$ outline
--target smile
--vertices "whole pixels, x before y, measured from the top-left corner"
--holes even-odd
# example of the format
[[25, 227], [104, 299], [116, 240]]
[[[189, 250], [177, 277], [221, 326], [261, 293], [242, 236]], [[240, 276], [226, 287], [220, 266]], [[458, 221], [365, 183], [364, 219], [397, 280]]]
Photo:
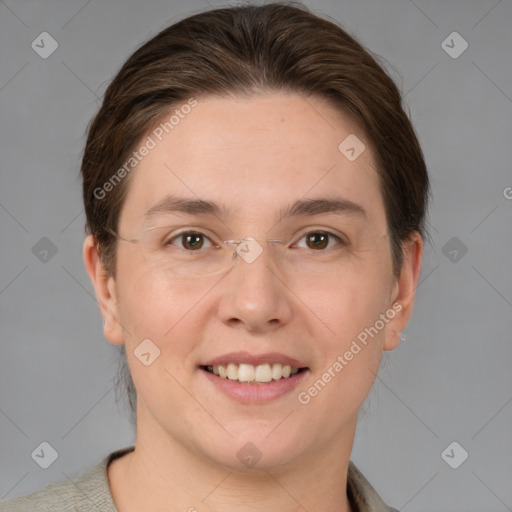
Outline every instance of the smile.
[[202, 366], [202, 368], [208, 372], [221, 378], [247, 384], [264, 384], [282, 379], [286, 379], [292, 377], [304, 369], [278, 363], [267, 363], [256, 365], [241, 363], [242, 364], [232, 363], [225, 365], [214, 365]]

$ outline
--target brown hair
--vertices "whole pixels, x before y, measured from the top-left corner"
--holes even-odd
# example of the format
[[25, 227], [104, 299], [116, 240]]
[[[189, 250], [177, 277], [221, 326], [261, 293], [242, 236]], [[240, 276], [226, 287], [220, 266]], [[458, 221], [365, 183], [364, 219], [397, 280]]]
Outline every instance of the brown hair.
[[[211, 95], [247, 95], [268, 91], [290, 92], [321, 98], [359, 124], [372, 147], [376, 159], [390, 236], [394, 274], [398, 276], [402, 263], [402, 244], [416, 231], [425, 236], [425, 218], [429, 192], [429, 181], [423, 155], [413, 128], [403, 108], [399, 89], [373, 56], [338, 25], [311, 13], [304, 5], [293, 2], [280, 2], [257, 6], [248, 5], [216, 9], [190, 16], [163, 30], [133, 53], [107, 88], [102, 106], [90, 125], [81, 168], [87, 232], [93, 234], [107, 272], [115, 277], [116, 241], [114, 236], [129, 180], [127, 172], [116, 174], [124, 177], [108, 187], [108, 193], [98, 193], [126, 163], [142, 137], [176, 107], [195, 97]], [[136, 396], [133, 383], [124, 368], [132, 412]]]

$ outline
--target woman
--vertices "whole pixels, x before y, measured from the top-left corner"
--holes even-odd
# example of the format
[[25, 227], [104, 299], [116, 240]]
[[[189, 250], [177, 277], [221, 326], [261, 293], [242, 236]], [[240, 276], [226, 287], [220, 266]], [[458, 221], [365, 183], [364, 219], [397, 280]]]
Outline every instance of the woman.
[[276, 511], [371, 512], [392, 511], [350, 460], [359, 409], [373, 385], [383, 351], [395, 349], [410, 316], [420, 273], [429, 183], [423, 155], [394, 83], [365, 49], [339, 27], [295, 5], [278, 3], [211, 10], [185, 19], [160, 32], [130, 57], [106, 91], [103, 104], [90, 127], [81, 169], [88, 234], [84, 243], [84, 260], [104, 317], [104, 334], [111, 343], [125, 347], [137, 424], [136, 444], [109, 454], [102, 462], [71, 482], [56, 483], [32, 495], [1, 504], [4, 511], [52, 510], [153, 511]]

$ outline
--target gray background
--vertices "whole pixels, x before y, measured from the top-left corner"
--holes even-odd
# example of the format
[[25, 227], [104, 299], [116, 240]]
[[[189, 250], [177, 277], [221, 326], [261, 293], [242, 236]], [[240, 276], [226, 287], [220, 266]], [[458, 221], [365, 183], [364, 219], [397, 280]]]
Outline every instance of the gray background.
[[[510, 0], [461, 1], [407, 0], [326, 1], [305, 2], [313, 11], [331, 16], [388, 62], [390, 71], [406, 95], [406, 102], [423, 146], [433, 185], [430, 225], [432, 244], [427, 246], [414, 314], [399, 348], [387, 356], [361, 416], [352, 458], [388, 503], [403, 511], [512, 511], [512, 277], [511, 266], [512, 244], [512, 138], [512, 4]], [[1, 249], [0, 282], [1, 331], [0, 386], [0, 499], [14, 498], [58, 480], [74, 477], [114, 450], [135, 442], [124, 403], [116, 404], [113, 380], [117, 374], [116, 349], [103, 338], [101, 317], [81, 258], [84, 218], [78, 169], [88, 121], [97, 110], [102, 93], [121, 64], [142, 42], [179, 18], [223, 3], [203, 0], [171, 1], [6, 0], [0, 3], [0, 153], [1, 157], [0, 208]], [[58, 459], [47, 469], [39, 468], [30, 455], [45, 440], [58, 451]], [[455, 440], [470, 454], [468, 460], [453, 470], [440, 455]], [[60, 46], [45, 60], [30, 47], [43, 30], [49, 32]], [[455, 30], [470, 44], [458, 58], [452, 58], [440, 44]], [[52, 241], [58, 252], [43, 257], [34, 247], [44, 236]], [[447, 40], [453, 52], [461, 48], [460, 41]], [[459, 448], [450, 454], [455, 461], [461, 453]]]

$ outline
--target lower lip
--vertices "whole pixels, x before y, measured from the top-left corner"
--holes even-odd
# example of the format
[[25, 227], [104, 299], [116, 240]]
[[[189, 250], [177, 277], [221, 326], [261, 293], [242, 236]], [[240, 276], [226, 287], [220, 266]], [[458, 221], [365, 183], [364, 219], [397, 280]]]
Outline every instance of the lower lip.
[[212, 384], [229, 397], [241, 403], [248, 404], [257, 404], [269, 402], [278, 399], [296, 388], [309, 372], [309, 370], [304, 370], [288, 378], [283, 378], [266, 383], [258, 384], [246, 384], [220, 377], [213, 374], [201, 368], [200, 370]]

